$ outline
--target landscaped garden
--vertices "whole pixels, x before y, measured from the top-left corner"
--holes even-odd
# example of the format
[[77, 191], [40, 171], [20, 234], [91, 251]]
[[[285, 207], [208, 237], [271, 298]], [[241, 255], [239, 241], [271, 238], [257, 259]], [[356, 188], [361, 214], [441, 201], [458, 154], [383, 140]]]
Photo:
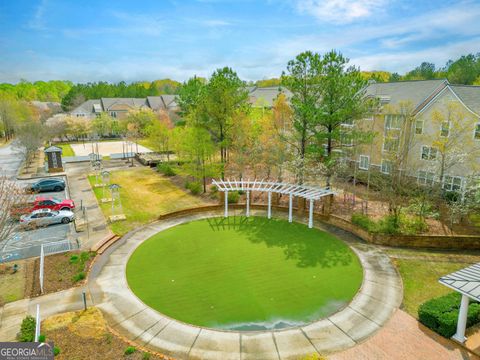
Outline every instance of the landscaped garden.
[[290, 326], [310, 322], [331, 314], [343, 307], [353, 298], [362, 283], [362, 270], [359, 260], [346, 244], [331, 234], [296, 223], [256, 217], [232, 217], [228, 218], [212, 218], [183, 224], [156, 234], [139, 246], [130, 259], [127, 268], [127, 279], [130, 287], [144, 303], [166, 315], [188, 323], [209, 327], [245, 330]]
[[[173, 184], [169, 179], [162, 176], [150, 168], [143, 168], [141, 169], [122, 170], [112, 172], [110, 176], [110, 182], [121, 185], [120, 194], [122, 207], [122, 211], [126, 216], [126, 220], [117, 222], [110, 224], [111, 229], [115, 234], [122, 235], [135, 228], [154, 220], [160, 215], [171, 212], [203, 205], [207, 205], [204, 199], [190, 195], [182, 189]], [[111, 203], [101, 203], [102, 197], [110, 197], [109, 188], [93, 187], [96, 181], [96, 176], [90, 175], [89, 179], [101, 208], [106, 218], [112, 214]]]

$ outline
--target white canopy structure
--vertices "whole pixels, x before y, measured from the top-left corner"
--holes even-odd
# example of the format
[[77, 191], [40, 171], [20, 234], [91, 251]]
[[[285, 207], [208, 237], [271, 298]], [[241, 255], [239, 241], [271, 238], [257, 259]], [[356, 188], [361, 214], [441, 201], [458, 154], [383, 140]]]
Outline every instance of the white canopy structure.
[[225, 217], [228, 217], [228, 191], [244, 191], [246, 194], [246, 216], [248, 217], [250, 213], [250, 191], [268, 192], [268, 206], [267, 217], [271, 219], [271, 194], [274, 193], [289, 195], [289, 222], [292, 222], [293, 218], [292, 212], [293, 208], [293, 196], [304, 198], [310, 201], [309, 214], [309, 228], [313, 228], [313, 216], [314, 200], [318, 200], [325, 196], [335, 194], [332, 190], [325, 188], [320, 188], [304, 185], [299, 185], [293, 184], [272, 182], [261, 180], [256, 180], [252, 181], [248, 180], [213, 180], [212, 183], [216, 186], [218, 190], [225, 193]]
[[456, 334], [452, 338], [462, 343], [466, 340], [465, 335], [469, 302], [470, 299], [480, 302], [480, 263], [478, 263], [445, 276], [444, 276], [439, 279], [440, 283], [462, 294], [460, 309], [458, 317], [457, 328]]

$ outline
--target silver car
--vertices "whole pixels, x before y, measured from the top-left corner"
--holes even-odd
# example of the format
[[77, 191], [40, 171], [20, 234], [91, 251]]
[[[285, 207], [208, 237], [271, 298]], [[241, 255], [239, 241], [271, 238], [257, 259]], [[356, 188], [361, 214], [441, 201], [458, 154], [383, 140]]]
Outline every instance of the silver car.
[[20, 221], [20, 226], [24, 228], [31, 228], [42, 227], [54, 224], [67, 224], [75, 219], [74, 213], [68, 210], [64, 210], [56, 211], [49, 209], [41, 209], [33, 211], [31, 214], [21, 216]]

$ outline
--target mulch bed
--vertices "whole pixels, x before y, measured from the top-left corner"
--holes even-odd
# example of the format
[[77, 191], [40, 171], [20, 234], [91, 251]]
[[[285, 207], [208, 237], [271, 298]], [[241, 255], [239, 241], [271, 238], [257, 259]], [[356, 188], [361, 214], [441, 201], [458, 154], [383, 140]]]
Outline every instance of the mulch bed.
[[48, 318], [42, 323], [42, 333], [45, 334], [47, 342], [54, 341], [54, 346], [60, 348], [60, 353], [54, 358], [61, 360], [63, 359], [68, 360], [85, 359], [92, 360], [123, 359], [140, 360], [160, 360], [171, 359], [157, 354], [149, 353], [145, 353], [143, 349], [137, 348], [135, 352], [129, 355], [125, 355], [125, 350], [130, 346], [135, 346], [109, 330], [101, 312], [93, 306], [86, 311], [81, 311], [62, 314]]
[[[56, 292], [85, 284], [85, 280], [78, 277], [80, 273], [84, 273], [84, 278], [86, 278], [87, 273], [94, 256], [94, 252], [83, 252], [83, 259], [82, 252], [78, 251], [65, 253], [52, 255], [45, 257], [44, 281], [44, 294]], [[41, 295], [39, 279], [39, 272], [40, 260], [38, 257], [32, 264], [33, 269], [30, 270], [29, 274], [33, 274], [27, 278], [26, 290], [26, 297], [33, 297]]]

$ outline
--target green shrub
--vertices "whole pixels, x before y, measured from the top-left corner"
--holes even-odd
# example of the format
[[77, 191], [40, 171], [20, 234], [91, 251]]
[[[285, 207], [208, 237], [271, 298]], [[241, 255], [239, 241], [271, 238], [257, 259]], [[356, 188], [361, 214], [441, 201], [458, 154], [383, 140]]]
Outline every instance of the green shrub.
[[214, 194], [218, 192], [218, 189], [216, 185], [211, 185], [209, 189], [210, 189], [210, 191]]
[[149, 360], [151, 356], [151, 354], [147, 352], [144, 352], [142, 355], [142, 360]]
[[59, 347], [55, 346], [54, 347], [53, 352], [54, 356], [55, 356], [59, 355], [61, 351]]
[[167, 163], [159, 163], [157, 166], [157, 170], [166, 176], [175, 176], [176, 174], [173, 168]]
[[[418, 311], [419, 321], [426, 326], [444, 337], [449, 338], [455, 334], [456, 330], [459, 310], [461, 298], [461, 294], [455, 292], [447, 295], [431, 299], [420, 305]], [[480, 303], [473, 302], [469, 304], [467, 319], [467, 327], [471, 326], [480, 322]]]
[[356, 225], [367, 231], [371, 232], [375, 232], [377, 226], [374, 220], [373, 220], [366, 215], [359, 213], [353, 213], [351, 217], [351, 222]]
[[238, 194], [240, 195], [244, 195], [245, 193], [245, 191], [243, 190], [238, 190]]
[[228, 194], [228, 203], [237, 203], [239, 199], [239, 193], [235, 191], [229, 191]]
[[124, 353], [125, 355], [129, 355], [133, 354], [136, 350], [137, 349], [133, 346], [129, 346], [125, 349]]
[[71, 263], [69, 264], [74, 264], [78, 263], [79, 257], [78, 255], [72, 255], [70, 258], [69, 262]]
[[202, 184], [201, 184], [197, 182], [191, 182], [186, 184], [189, 186], [187, 187], [191, 192], [193, 195], [197, 195], [201, 193], [202, 189]]
[[44, 334], [40, 334], [38, 340], [39, 342], [44, 343], [46, 339], [46, 336]]
[[35, 331], [36, 323], [35, 319], [31, 316], [27, 315], [22, 321], [19, 334], [18, 333], [17, 337], [20, 342], [33, 342], [35, 337]]
[[74, 282], [78, 282], [84, 279], [85, 279], [85, 274], [84, 272], [80, 272], [74, 276], [73, 279]]
[[87, 261], [89, 260], [92, 255], [88, 252], [85, 251], [80, 254], [80, 259], [83, 264]]
[[402, 216], [401, 221], [401, 232], [408, 235], [413, 235], [426, 232], [428, 230], [428, 226], [424, 220], [422, 218], [418, 217], [414, 217]]
[[389, 235], [397, 234], [400, 232], [399, 223], [399, 219], [394, 216], [390, 215], [383, 217], [378, 223], [377, 228], [377, 232], [384, 234], [391, 234]]

